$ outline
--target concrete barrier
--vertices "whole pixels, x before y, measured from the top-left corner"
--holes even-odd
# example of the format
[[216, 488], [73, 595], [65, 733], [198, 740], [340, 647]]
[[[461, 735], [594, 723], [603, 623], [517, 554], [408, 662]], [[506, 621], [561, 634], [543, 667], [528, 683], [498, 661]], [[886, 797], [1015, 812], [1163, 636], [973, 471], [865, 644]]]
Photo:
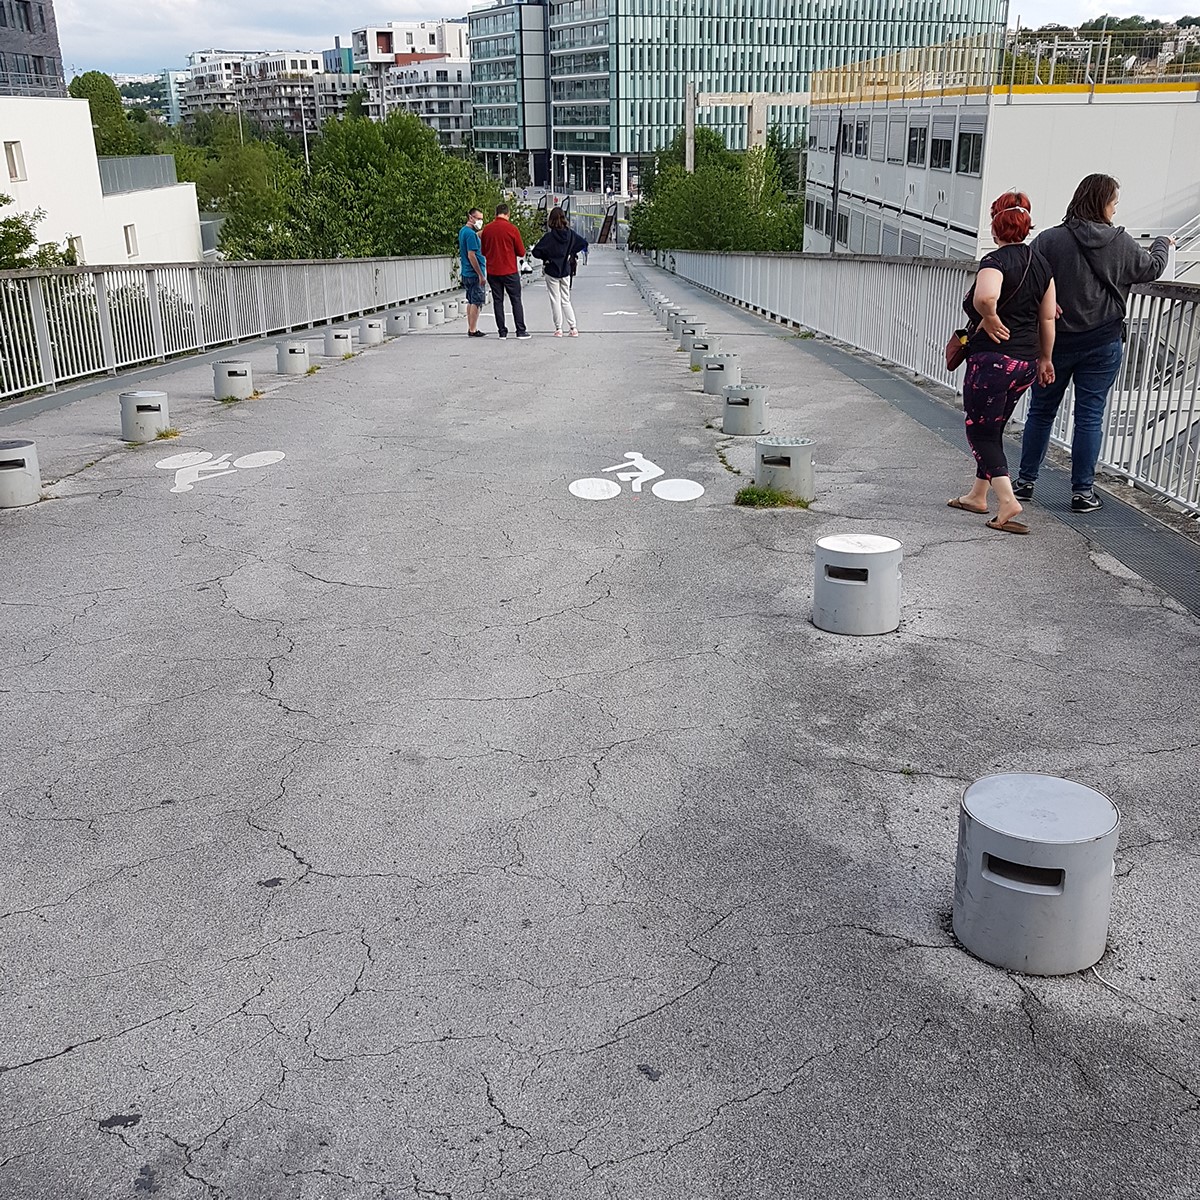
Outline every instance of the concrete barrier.
[[703, 337], [693, 336], [690, 354], [690, 367], [703, 368], [704, 360], [719, 353], [721, 348], [721, 337], [709, 334]]
[[119, 394], [121, 439], [128, 442], [147, 442], [155, 439], [158, 434], [170, 426], [167, 393], [159, 391], [140, 390]]
[[362, 345], [377, 345], [382, 343], [384, 339], [384, 321], [379, 318], [364, 318], [360, 321], [359, 330], [359, 340]]
[[741, 384], [741, 369], [737, 354], [728, 353], [707, 356], [703, 363], [703, 393], [722, 396], [725, 386]]
[[279, 344], [277, 348], [277, 371], [283, 375], [302, 375], [306, 373], [310, 366], [309, 348], [307, 342], [301, 341], [287, 341]]
[[820, 629], [840, 634], [863, 636], [884, 634], [897, 630], [900, 620], [902, 544], [891, 537], [868, 534], [846, 534], [823, 537], [816, 542], [812, 622]]
[[409, 330], [410, 312], [405, 309], [400, 309], [388, 314], [385, 325], [386, 331], [389, 336], [399, 336], [407, 334]]
[[975, 956], [1003, 969], [1036, 975], [1062, 975], [1084, 970], [1101, 959], [1107, 943], [1116, 847], [1121, 823], [1118, 808], [1101, 793], [1077, 783], [1041, 774], [1010, 773], [986, 776], [967, 787], [961, 800], [953, 909], [953, 931], [963, 946]]
[[349, 329], [338, 329], [328, 328], [324, 334], [324, 356], [329, 357], [340, 357], [353, 352], [353, 340]]
[[248, 361], [236, 360], [216, 362], [213, 367], [214, 373], [214, 398], [219, 400], [228, 399], [245, 399], [253, 396], [254, 388], [251, 365]]
[[725, 386], [722, 393], [724, 397], [723, 432], [736, 436], [752, 436], [768, 432], [768, 389], [766, 385], [748, 384], [734, 384]]
[[0, 440], [0, 508], [10, 508], [21, 507], [37, 503], [41, 497], [40, 469], [35, 445], [32, 441], [20, 439]]
[[757, 486], [783, 491], [808, 503], [815, 499], [814, 441], [806, 438], [769, 437], [760, 439], [756, 444], [755, 482]]

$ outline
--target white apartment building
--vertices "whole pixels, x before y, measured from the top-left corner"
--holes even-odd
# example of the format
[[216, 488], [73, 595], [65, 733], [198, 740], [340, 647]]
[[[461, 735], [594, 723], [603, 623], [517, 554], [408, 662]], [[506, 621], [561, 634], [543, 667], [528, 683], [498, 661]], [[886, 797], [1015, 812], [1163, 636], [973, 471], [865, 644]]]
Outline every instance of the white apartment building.
[[385, 114], [398, 109], [412, 113], [433, 129], [444, 147], [457, 147], [463, 145], [464, 137], [471, 131], [471, 85], [470, 62], [466, 57], [425, 59], [422, 55], [421, 61], [390, 68], [383, 79], [383, 110]]
[[188, 55], [188, 83], [185, 89], [182, 106], [182, 117], [186, 118], [205, 111], [235, 112], [237, 108], [235, 86], [242, 81], [246, 61], [256, 56], [254, 52], [238, 51], [204, 50]]
[[189, 71], [166, 69], [160, 73], [163, 90], [166, 123], [171, 126], [178, 126], [182, 122], [185, 110], [185, 99], [191, 76]]
[[385, 112], [384, 93], [387, 74], [392, 67], [407, 65], [410, 55], [433, 55], [464, 59], [468, 58], [467, 25], [464, 21], [441, 20], [432, 22], [399, 22], [363, 27], [351, 32], [351, 48], [355, 70], [359, 72], [367, 98], [367, 112], [373, 119], [381, 119]]
[[1001, 193], [1014, 187], [1030, 195], [1035, 227], [1058, 224], [1080, 178], [1097, 171], [1115, 176], [1122, 184], [1118, 222], [1139, 240], [1173, 233], [1200, 213], [1200, 77], [1121, 76], [1122, 64], [1108, 61], [1104, 42], [1070, 40], [1002, 58], [994, 46], [958, 44], [904, 52], [814, 76], [808, 133], [805, 251], [976, 259], [990, 249], [990, 204]]
[[16, 211], [30, 212], [41, 207], [46, 215], [36, 229], [37, 240], [71, 244], [80, 263], [95, 265], [139, 265], [198, 261], [203, 257], [195, 184], [174, 182], [174, 160], [169, 156], [143, 156], [126, 159], [97, 159], [88, 102], [74, 99], [0, 96], [0, 140], [3, 144], [3, 158], [0, 162], [0, 191], [13, 197]]
[[234, 89], [234, 97], [243, 115], [266, 127], [279, 128], [292, 135], [301, 136], [318, 130], [320, 119], [316, 79], [322, 72], [322, 52], [309, 51], [279, 51], [257, 55], [244, 61], [242, 76]]

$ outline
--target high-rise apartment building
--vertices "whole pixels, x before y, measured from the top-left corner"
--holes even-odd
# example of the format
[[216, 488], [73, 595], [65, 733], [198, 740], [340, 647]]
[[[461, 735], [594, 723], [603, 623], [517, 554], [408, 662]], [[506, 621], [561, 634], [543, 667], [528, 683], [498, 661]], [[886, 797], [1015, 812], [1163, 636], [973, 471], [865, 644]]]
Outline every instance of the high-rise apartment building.
[[[544, 66], [536, 84], [550, 100], [545, 129], [549, 159], [546, 175], [534, 170], [535, 181], [563, 188], [601, 189], [610, 185], [625, 193], [636, 185], [640, 162], [666, 146], [683, 123], [686, 85], [691, 81], [701, 93], [746, 92], [794, 93], [807, 91], [811, 72], [906, 48], [975, 35], [1001, 37], [1007, 15], [1007, 0], [695, 0], [687, 6], [665, 0], [501, 0], [469, 14], [472, 62], [495, 61], [491, 24], [503, 21], [505, 38], [539, 21], [522, 10], [541, 10], [545, 41]], [[519, 144], [529, 132], [525, 108], [537, 109], [539, 92], [530, 90], [532, 72], [507, 68], [500, 81], [521, 94], [513, 104], [502, 100], [485, 130], [482, 89], [492, 83], [473, 68], [476, 147], [494, 152], [502, 174], [512, 170], [504, 155], [528, 154], [534, 147]], [[745, 147], [746, 119], [743, 107], [702, 109], [699, 121], [720, 131], [732, 149]], [[768, 124], [778, 124], [791, 139], [801, 138], [807, 117], [803, 107], [768, 107]], [[500, 63], [515, 62], [519, 46], [508, 44]], [[522, 66], [530, 66], [537, 53], [522, 55]]]
[[461, 147], [471, 131], [471, 80], [469, 59], [462, 57], [412, 55], [411, 59], [391, 68], [384, 79], [384, 112], [402, 110], [417, 116], [437, 133], [440, 142], [445, 148]]
[[380, 120], [385, 114], [384, 90], [389, 70], [405, 61], [406, 56], [435, 54], [458, 58], [468, 58], [466, 22], [442, 20], [416, 23], [392, 22], [385, 25], [362, 27], [351, 32], [351, 46], [354, 66], [361, 76], [368, 116]]
[[66, 96], [66, 89], [63, 67], [52, 0], [0, 0], [0, 95], [51, 96]]

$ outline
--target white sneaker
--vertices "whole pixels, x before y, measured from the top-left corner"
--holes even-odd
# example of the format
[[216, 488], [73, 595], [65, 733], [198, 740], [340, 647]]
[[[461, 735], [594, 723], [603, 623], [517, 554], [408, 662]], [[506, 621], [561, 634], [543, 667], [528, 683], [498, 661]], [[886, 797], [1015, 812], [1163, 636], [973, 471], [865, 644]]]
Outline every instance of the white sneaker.
[[573, 337], [577, 337], [579, 336], [578, 332], [576, 328], [570, 328], [568, 336]]
[[562, 331], [555, 329], [553, 336], [557, 338], [563, 337]]

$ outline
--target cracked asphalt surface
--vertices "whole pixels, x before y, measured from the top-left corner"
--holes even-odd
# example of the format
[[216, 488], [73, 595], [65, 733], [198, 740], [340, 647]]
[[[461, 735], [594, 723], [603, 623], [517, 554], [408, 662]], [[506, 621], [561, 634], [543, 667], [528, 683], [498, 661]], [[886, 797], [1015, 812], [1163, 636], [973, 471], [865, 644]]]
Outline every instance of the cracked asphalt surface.
[[[944, 505], [972, 476], [966, 455], [797, 348], [785, 332], [652, 273], [741, 354], [747, 380], [771, 384], [772, 431], [816, 437], [820, 496], [810, 511], [741, 511], [730, 500], [752, 472], [753, 441], [720, 434], [720, 408], [648, 315], [616, 254], [598, 251], [576, 287], [583, 336], [554, 341], [540, 285], [526, 293], [534, 341], [466, 340], [464, 321], [397, 340], [293, 381], [272, 376], [270, 347], [246, 346], [265, 395], [227, 408], [210, 400], [210, 367], [185, 363], [164, 379], [180, 441], [128, 449], [117, 442], [116, 386], [4, 430], [38, 439], [49, 500], [0, 514], [4, 671], [0, 1196], [8, 1200], [393, 1200], [400, 1197], [703, 1200], [710, 1198], [1183, 1198], [1200, 1196], [1200, 906], [1197, 870], [1200, 627], [1178, 605], [1033, 507], [1034, 537], [1003, 537]], [[1013, 976], [969, 957], [949, 934], [958, 801], [967, 782], [995, 770], [1050, 771], [1102, 789], [1124, 812], [1108, 952], [1094, 972], [1055, 979]], [[889, 533], [905, 543], [903, 625], [888, 638], [840, 639], [810, 626], [813, 539], [845, 529]], [[566, 487], [636, 451], [707, 490], [694, 504], [624, 494], [604, 504], [574, 499]], [[286, 453], [283, 463], [205, 480], [179, 495], [156, 460], [185, 450]]]

